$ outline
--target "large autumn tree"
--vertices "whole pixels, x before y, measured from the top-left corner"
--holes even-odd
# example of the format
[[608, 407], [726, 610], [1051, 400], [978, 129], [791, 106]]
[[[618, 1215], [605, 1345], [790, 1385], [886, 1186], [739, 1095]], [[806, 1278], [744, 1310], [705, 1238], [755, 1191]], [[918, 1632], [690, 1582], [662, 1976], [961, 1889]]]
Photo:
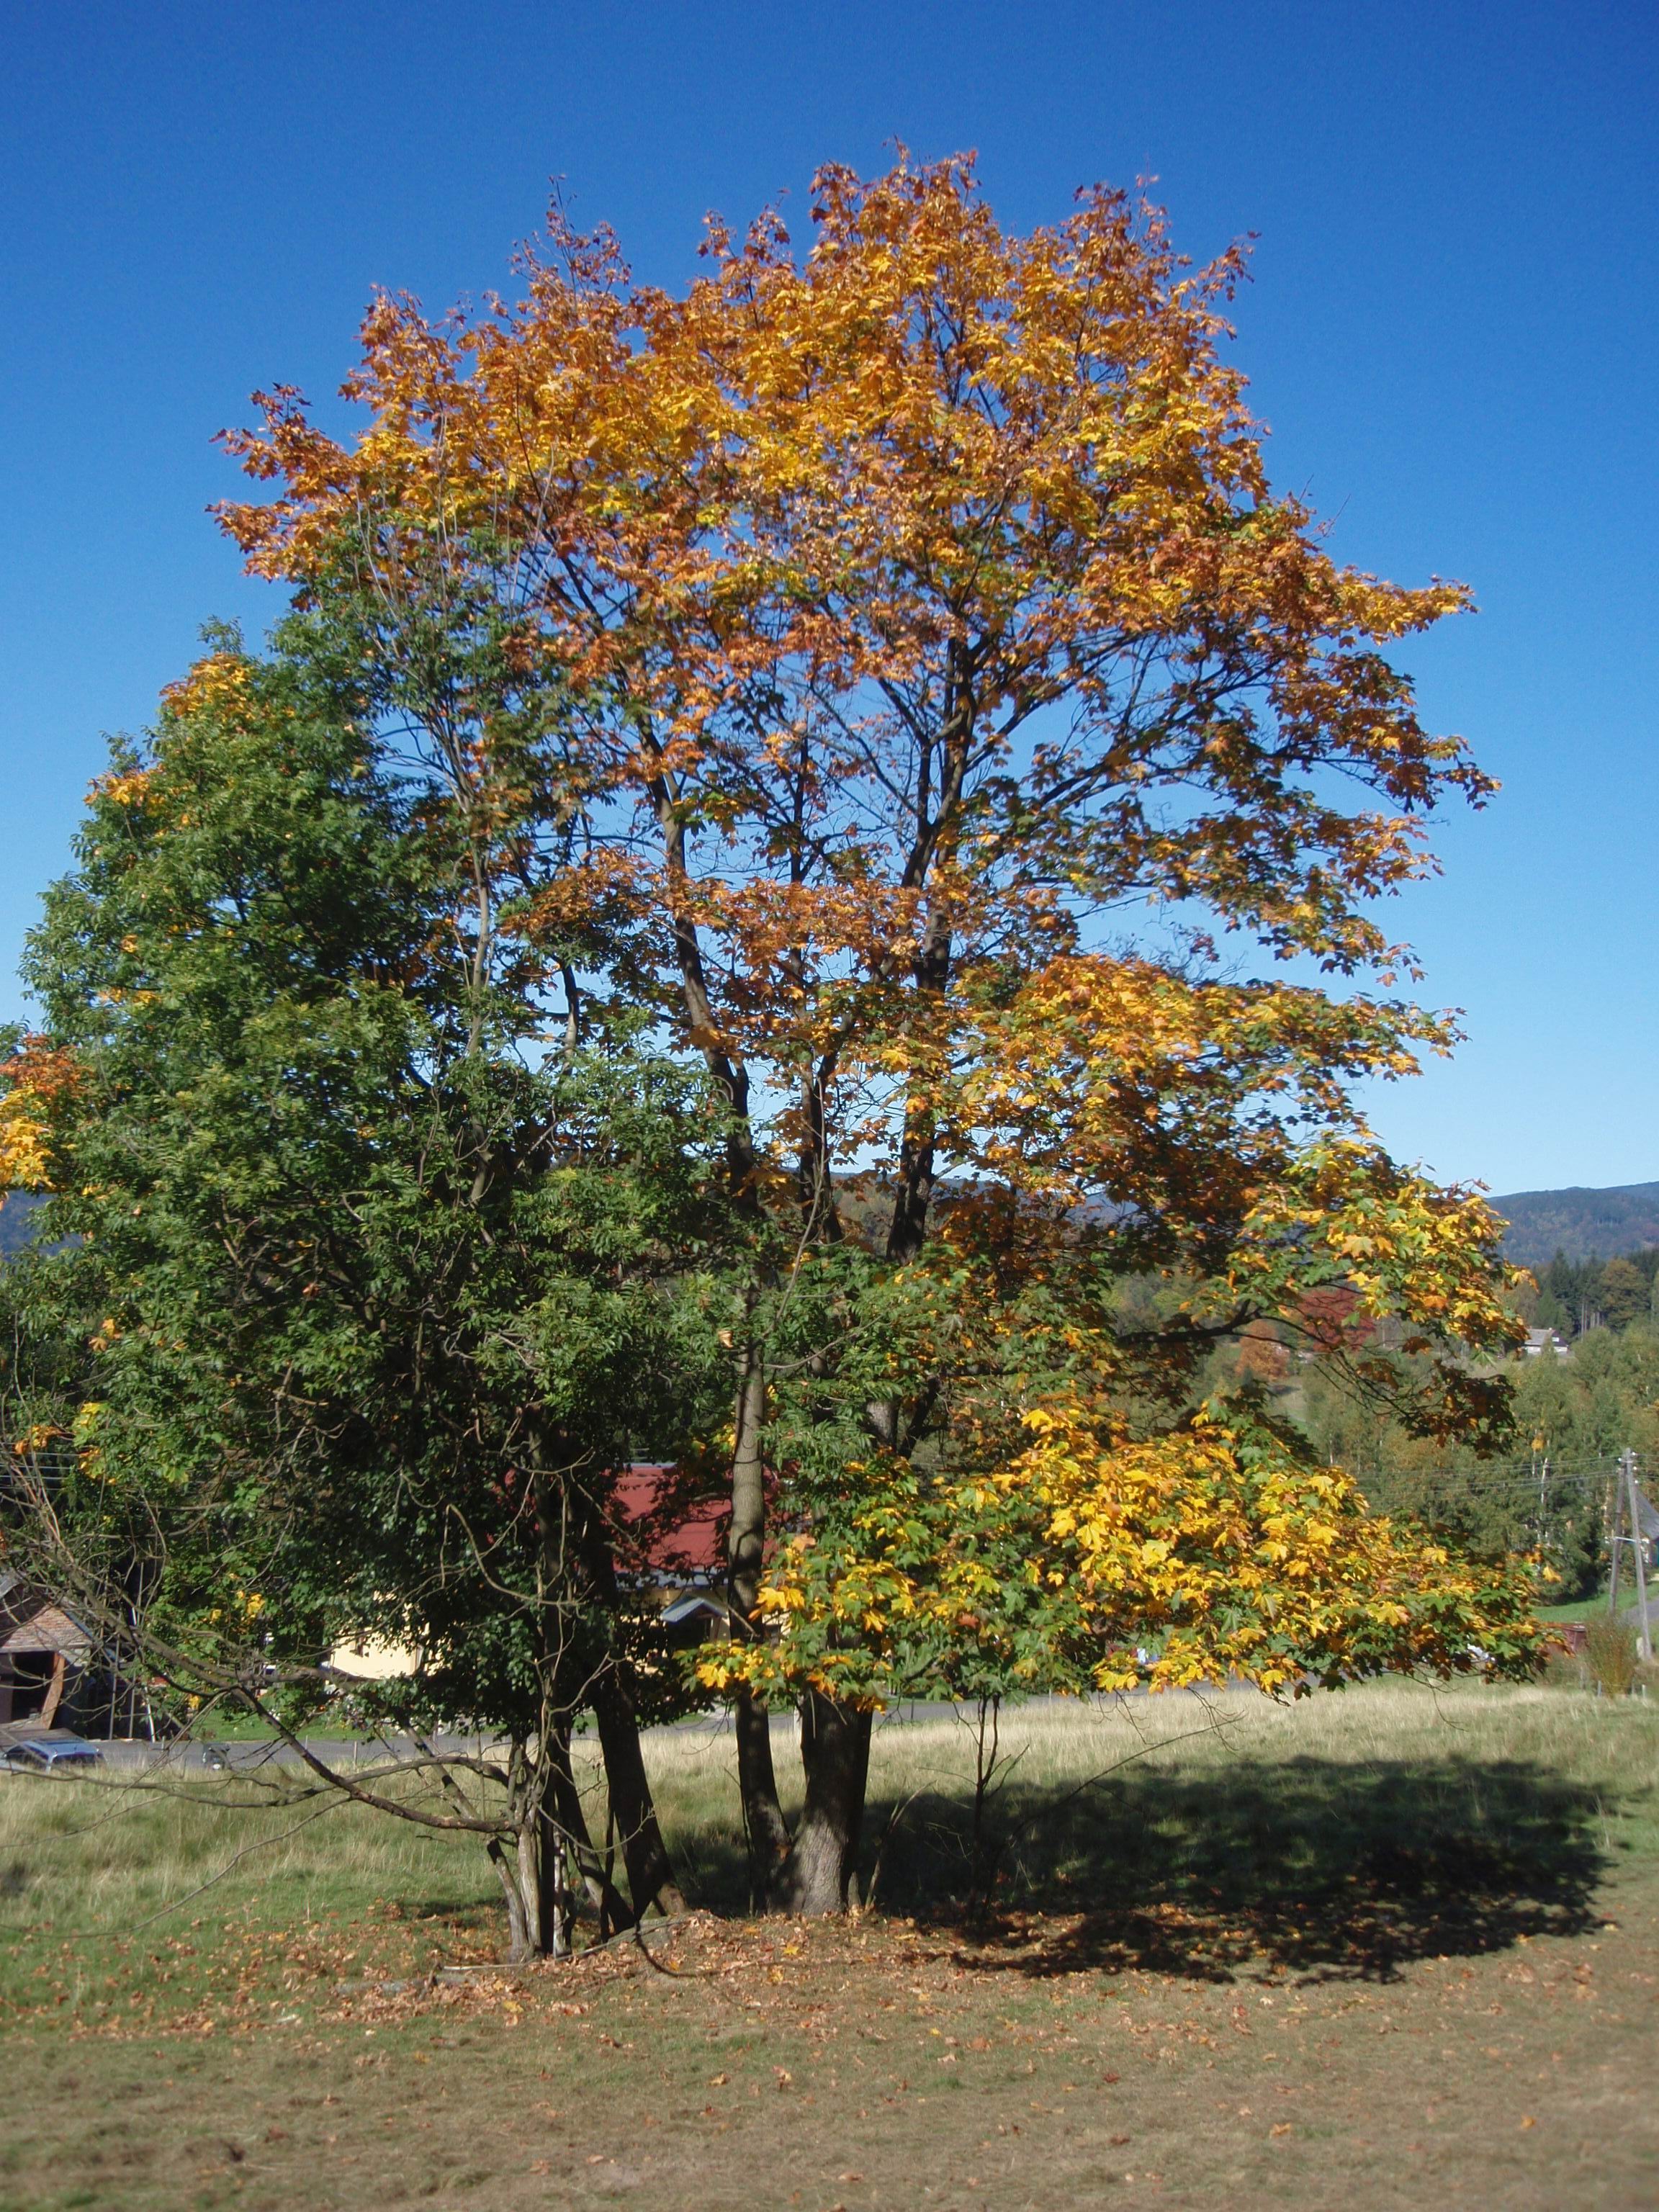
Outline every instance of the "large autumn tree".
[[[1459, 740], [1425, 731], [1392, 649], [1467, 603], [1458, 586], [1401, 588], [1337, 563], [1305, 507], [1272, 489], [1223, 319], [1240, 258], [1190, 271], [1153, 211], [1103, 188], [1027, 236], [1001, 229], [961, 161], [817, 179], [806, 253], [770, 214], [740, 240], [711, 225], [706, 271], [681, 298], [635, 285], [611, 241], [556, 224], [514, 304], [434, 322], [401, 298], [376, 302], [347, 392], [370, 416], [355, 444], [328, 437], [286, 389], [233, 445], [275, 496], [227, 513], [252, 565], [317, 609], [349, 607], [388, 665], [453, 606], [489, 610], [521, 717], [562, 699], [555, 812], [566, 860], [526, 903], [535, 941], [657, 1017], [724, 1096], [730, 1199], [748, 1225], [728, 1437], [732, 1639], [706, 1671], [732, 1687], [757, 1886], [813, 1911], [844, 1899], [856, 1847], [869, 1711], [925, 1645], [937, 1680], [984, 1623], [955, 1584], [963, 1530], [1002, 1500], [1000, 1545], [1038, 1578], [1017, 1639], [1027, 1682], [1189, 1679], [1232, 1668], [1274, 1684], [1416, 1663], [1463, 1664], [1472, 1629], [1524, 1663], [1519, 1595], [1372, 1527], [1348, 1492], [1306, 1476], [1295, 1440], [1192, 1405], [1192, 1376], [1215, 1339], [1265, 1316], [1300, 1326], [1334, 1287], [1351, 1315], [1398, 1317], [1421, 1355], [1405, 1419], [1474, 1433], [1503, 1414], [1469, 1361], [1508, 1342], [1493, 1217], [1388, 1159], [1352, 1103], [1353, 1085], [1450, 1042], [1449, 1024], [1393, 994], [1402, 964], [1375, 903], [1431, 868], [1423, 825], [1437, 804], [1491, 789]], [[779, 1809], [763, 1700], [786, 1689], [803, 1699], [807, 1808], [793, 1837]], [[793, 1544], [764, 1590], [769, 1465]], [[449, 693], [483, 745], [500, 704]], [[1190, 1572], [1165, 1587], [1129, 1571], [1178, 1554]], [[959, 1631], [905, 1644], [897, 1618]]]

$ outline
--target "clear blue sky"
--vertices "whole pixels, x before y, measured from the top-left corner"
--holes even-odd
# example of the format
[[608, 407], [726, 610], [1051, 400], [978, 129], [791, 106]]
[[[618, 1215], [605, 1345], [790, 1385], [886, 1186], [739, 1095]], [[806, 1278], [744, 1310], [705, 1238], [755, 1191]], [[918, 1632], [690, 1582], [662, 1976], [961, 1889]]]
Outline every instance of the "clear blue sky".
[[0, 881], [0, 1013], [19, 1007], [10, 970], [40, 888], [58, 870], [106, 731], [141, 726], [212, 615], [265, 629], [273, 594], [246, 581], [203, 510], [238, 481], [210, 442], [258, 383], [294, 381], [320, 398], [338, 385], [371, 287], [408, 288], [434, 307], [502, 282], [512, 242], [534, 229], [556, 175], [581, 222], [611, 222], [642, 276], [683, 282], [708, 208], [740, 222], [775, 195], [798, 210], [818, 161], [878, 167], [895, 137], [926, 156], [974, 146], [999, 215], [1017, 226], [1059, 216], [1079, 183], [1154, 175], [1183, 248], [1203, 258], [1248, 231], [1261, 240], [1236, 319], [1275, 476], [1329, 514], [1339, 553], [1403, 581], [1442, 573], [1471, 581], [1482, 607], [1412, 654], [1430, 720], [1465, 732], [1506, 788], [1486, 814], [1446, 826], [1444, 881], [1401, 902], [1398, 923], [1426, 957], [1431, 999], [1465, 1008], [1470, 1040], [1454, 1065], [1376, 1101], [1379, 1127], [1398, 1152], [1497, 1188], [1659, 1179], [1655, 744], [1659, 713], [1659, 11], [1641, 4], [1251, 4], [1251, 0], [781, 5], [307, 0], [46, 6], [0, 0], [0, 750], [7, 803]]

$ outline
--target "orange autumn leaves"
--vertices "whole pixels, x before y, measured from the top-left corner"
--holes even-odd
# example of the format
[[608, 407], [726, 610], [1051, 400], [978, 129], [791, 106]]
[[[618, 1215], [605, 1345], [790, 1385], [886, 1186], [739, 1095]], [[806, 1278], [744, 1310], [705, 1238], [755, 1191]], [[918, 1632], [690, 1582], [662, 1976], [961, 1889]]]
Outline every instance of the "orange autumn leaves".
[[1339, 1470], [1300, 1466], [1269, 1440], [1252, 1439], [1201, 1419], [1188, 1434], [1136, 1443], [1100, 1437], [1097, 1425], [1064, 1410], [1028, 1416], [1033, 1442], [1011, 1479], [1028, 1483], [1044, 1503], [1050, 1556], [1042, 1571], [1062, 1583], [1088, 1625], [1087, 1644], [1101, 1650], [1091, 1674], [1096, 1689], [1179, 1686], [1240, 1677], [1273, 1692], [1392, 1668], [1427, 1666], [1441, 1674], [1466, 1670], [1482, 1661], [1527, 1660], [1542, 1644], [1531, 1617], [1532, 1577], [1517, 1564], [1506, 1570], [1456, 1562], [1446, 1548], [1368, 1512], [1351, 1479]]
[[[1220, 307], [1238, 262], [1186, 274], [1154, 216], [1097, 191], [1065, 223], [1019, 238], [999, 229], [962, 162], [858, 180], [835, 170], [817, 180], [813, 250], [799, 262], [778, 222], [763, 221], [741, 245], [711, 233], [712, 272], [680, 300], [631, 284], [611, 243], [556, 228], [519, 306], [432, 324], [405, 300], [377, 303], [349, 390], [373, 418], [355, 447], [326, 438], [290, 391], [270, 397], [264, 428], [230, 441], [278, 496], [225, 514], [256, 569], [307, 588], [342, 566], [390, 601], [494, 567], [525, 660], [578, 686], [589, 708], [574, 781], [588, 800], [621, 803], [589, 836], [641, 855], [641, 821], [726, 850], [741, 866], [683, 870], [662, 849], [637, 888], [713, 933], [734, 986], [729, 1022], [772, 1018], [744, 979], [798, 976], [797, 1053], [836, 1048], [851, 1024], [847, 976], [878, 995], [931, 927], [986, 951], [1066, 941], [1085, 908], [1128, 899], [1200, 900], [1273, 941], [1348, 968], [1389, 950], [1357, 903], [1424, 869], [1412, 816], [1449, 787], [1479, 799], [1489, 787], [1457, 742], [1424, 732], [1406, 687], [1374, 650], [1464, 604], [1456, 586], [1405, 592], [1335, 566], [1297, 505], [1270, 495], [1237, 375], [1220, 360]], [[1297, 781], [1328, 764], [1370, 783], [1383, 805], [1343, 815]], [[1216, 803], [1181, 816], [1151, 799], [1203, 784]]]
[[52, 1188], [51, 1129], [53, 1116], [65, 1098], [81, 1087], [84, 1074], [72, 1053], [53, 1046], [44, 1036], [26, 1036], [0, 1071], [0, 1192], [14, 1189], [44, 1191]]

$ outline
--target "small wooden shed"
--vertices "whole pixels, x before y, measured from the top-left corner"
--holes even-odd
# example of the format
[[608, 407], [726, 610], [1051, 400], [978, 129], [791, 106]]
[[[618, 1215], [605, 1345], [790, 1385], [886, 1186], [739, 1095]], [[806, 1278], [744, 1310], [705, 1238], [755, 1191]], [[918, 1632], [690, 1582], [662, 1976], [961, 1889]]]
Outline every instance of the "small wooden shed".
[[29, 1718], [43, 1728], [51, 1728], [65, 1698], [91, 1668], [97, 1651], [92, 1637], [67, 1611], [15, 1574], [0, 1576], [0, 1724]]

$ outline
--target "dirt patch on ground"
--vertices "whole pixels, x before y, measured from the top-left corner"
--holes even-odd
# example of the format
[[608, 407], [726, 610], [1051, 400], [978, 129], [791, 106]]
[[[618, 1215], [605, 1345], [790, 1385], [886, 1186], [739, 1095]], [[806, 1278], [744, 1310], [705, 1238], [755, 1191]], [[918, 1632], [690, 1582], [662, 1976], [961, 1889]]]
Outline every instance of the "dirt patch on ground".
[[42, 2018], [12, 2037], [1, 2205], [134, 2212], [236, 2204], [291, 2212], [409, 2203], [443, 2208], [659, 2202], [694, 2212], [749, 2204], [830, 2208], [1086, 2206], [1139, 2197], [1169, 2205], [1645, 2205], [1659, 2200], [1659, 2122], [1650, 2086], [1659, 1984], [1659, 1879], [1646, 1867], [1620, 1876], [1582, 1925], [1389, 1963], [1297, 1966], [1235, 1934], [1204, 1972], [1194, 1971], [1188, 1929], [1162, 1966], [1133, 1963], [1108, 1920], [1080, 1915], [1018, 1918], [979, 1932], [886, 1921], [736, 1927], [704, 1917], [562, 1966], [514, 1975], [424, 1968], [395, 1921], [349, 1945], [266, 1933], [206, 1962], [219, 1996], [142, 2023], [116, 2017], [55, 2035]]

